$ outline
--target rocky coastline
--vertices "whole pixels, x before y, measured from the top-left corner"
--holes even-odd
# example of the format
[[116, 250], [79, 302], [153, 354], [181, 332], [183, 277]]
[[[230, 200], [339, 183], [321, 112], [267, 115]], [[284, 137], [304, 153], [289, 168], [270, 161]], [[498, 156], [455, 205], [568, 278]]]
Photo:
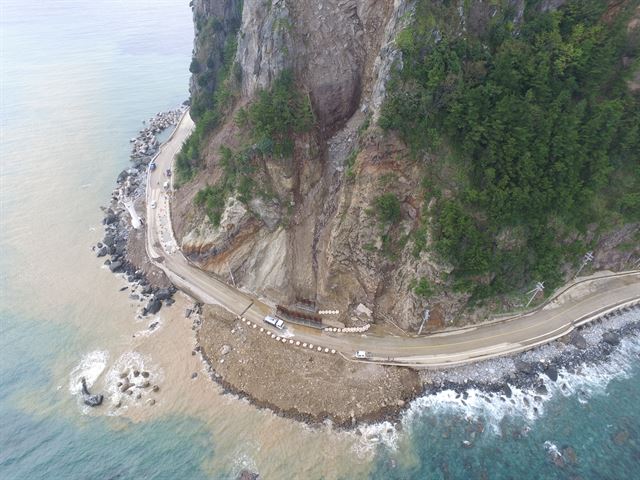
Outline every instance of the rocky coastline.
[[[386, 405], [354, 419], [341, 419], [334, 412], [320, 411], [315, 414], [304, 413], [294, 408], [284, 408], [267, 398], [260, 398], [228, 381], [216, 368], [221, 362], [211, 357], [214, 349], [200, 340], [191, 354], [199, 356], [204, 363], [209, 377], [221, 387], [223, 391], [248, 401], [257, 408], [269, 410], [279, 416], [299, 421], [314, 427], [325, 425], [328, 420], [334, 429], [359, 431], [360, 427], [378, 424], [391, 424], [396, 429], [402, 429], [404, 419], [417, 401], [449, 391], [454, 393], [457, 400], [464, 406], [470, 391], [475, 390], [488, 404], [516, 404], [513, 398], [515, 389], [522, 392], [524, 405], [530, 408], [534, 415], [538, 415], [544, 402], [549, 398], [551, 384], [556, 384], [564, 393], [571, 389], [563, 375], [582, 372], [589, 367], [608, 361], [622, 340], [627, 336], [640, 335], [640, 308], [636, 307], [610, 314], [556, 341], [519, 354], [494, 359], [454, 368], [420, 371], [423, 388], [408, 396], [399, 404]], [[201, 314], [193, 318], [193, 330], [202, 328]], [[256, 371], [253, 380], [259, 381], [262, 372]], [[577, 395], [582, 395], [582, 391], [578, 390]]]
[[327, 421], [331, 422], [332, 427], [338, 430], [353, 430], [360, 426], [388, 422], [398, 427], [407, 406], [420, 395], [416, 394], [407, 398], [402, 407], [394, 406], [385, 406], [376, 411], [357, 418], [355, 422], [350, 420], [341, 420], [329, 411], [320, 412], [316, 415], [302, 412], [294, 408], [285, 409], [266, 399], [260, 399], [226, 381], [213, 367], [214, 363], [200, 345], [196, 345], [195, 350], [205, 364], [209, 378], [221, 387], [223, 393], [232, 395], [247, 401], [256, 408], [268, 410], [281, 417], [297, 421], [312, 427], [319, 427], [326, 424]]
[[[520, 354], [449, 369], [420, 371], [421, 389], [406, 393], [397, 403], [385, 404], [364, 414], [348, 418], [340, 417], [327, 410], [310, 413], [303, 412], [296, 408], [283, 408], [269, 398], [260, 398], [228, 381], [217, 370], [209, 348], [197, 342], [192, 354], [200, 355], [209, 376], [225, 392], [247, 400], [258, 408], [265, 408], [280, 416], [316, 426], [331, 422], [335, 429], [353, 429], [360, 426], [387, 422], [398, 427], [416, 399], [452, 390], [463, 405], [472, 389], [482, 392], [489, 402], [510, 402], [515, 388], [529, 393], [526, 402], [531, 404], [534, 411], [548, 393], [548, 382], [558, 383], [563, 389], [567, 388], [559, 371], [576, 372], [586, 365], [606, 361], [615, 350], [623, 336], [640, 334], [640, 319], [616, 323], [616, 315], [610, 314], [557, 341]], [[141, 304], [140, 316], [155, 314], [163, 307], [174, 303], [173, 296], [176, 290], [163, 273], [148, 261], [144, 248], [144, 228], [135, 229], [125, 202], [144, 210], [146, 179], [149, 164], [159, 150], [158, 135], [177, 124], [186, 109], [184, 107], [158, 114], [147, 121], [136, 137], [132, 139], [131, 166], [119, 174], [108, 206], [103, 208], [104, 238], [92, 248], [98, 258], [107, 257], [103, 263], [113, 274], [121, 274], [129, 284], [121, 290], [129, 290], [129, 297]], [[184, 315], [193, 322], [192, 329], [197, 333], [202, 326], [202, 306], [197, 304]], [[261, 372], [255, 371], [257, 381]], [[149, 329], [156, 328], [151, 323]]]
[[[91, 248], [98, 258], [107, 257], [103, 263], [113, 274], [122, 274], [129, 284], [121, 290], [129, 290], [129, 298], [142, 303], [141, 315], [156, 314], [164, 305], [168, 306], [175, 302], [172, 297], [177, 290], [161, 272], [151, 264], [144, 255], [144, 246], [133, 245], [136, 241], [133, 234], [137, 233], [137, 237], [144, 237], [143, 223], [135, 230], [125, 203], [129, 203], [134, 208], [144, 208], [148, 166], [152, 162], [160, 147], [158, 136], [167, 130], [176, 126], [187, 108], [183, 104], [180, 108], [159, 113], [143, 123], [144, 127], [130, 141], [132, 148], [130, 156], [131, 166], [121, 171], [116, 180], [116, 187], [112, 192], [108, 206], [102, 207], [103, 213], [104, 237]], [[144, 223], [144, 214], [140, 220]]]
[[[455, 391], [463, 400], [470, 388], [510, 399], [513, 387], [530, 393], [533, 400], [541, 401], [541, 395], [547, 395], [549, 382], [557, 383], [563, 391], [567, 386], [559, 372], [563, 370], [569, 373], [577, 373], [587, 366], [606, 362], [625, 336], [640, 334], [640, 307], [627, 308], [616, 314], [611, 314], [578, 329], [556, 341], [516, 355], [498, 358], [455, 368], [421, 372], [425, 386], [425, 395], [438, 393], [447, 390]], [[635, 314], [635, 318], [622, 318], [625, 313]]]

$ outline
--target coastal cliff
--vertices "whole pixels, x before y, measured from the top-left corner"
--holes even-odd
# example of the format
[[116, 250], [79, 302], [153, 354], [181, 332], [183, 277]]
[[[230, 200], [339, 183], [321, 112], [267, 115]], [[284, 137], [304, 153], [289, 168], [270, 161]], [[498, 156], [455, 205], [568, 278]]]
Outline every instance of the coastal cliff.
[[[617, 202], [605, 220], [564, 222], [550, 242], [560, 246], [551, 253], [529, 253], [526, 223], [518, 218], [497, 226], [485, 220], [491, 214], [469, 207], [482, 200], [460, 200], [458, 211], [445, 201], [472, 196], [461, 187], [473, 183], [474, 174], [456, 148], [456, 136], [444, 131], [430, 137], [442, 119], [434, 118], [435, 127], [401, 123], [413, 114], [396, 106], [438, 110], [439, 105], [421, 103], [437, 81], [439, 99], [454, 90], [453, 60], [435, 56], [443, 42], [469, 41], [455, 48], [497, 50], [496, 43], [516, 38], [532, 24], [575, 5], [561, 0], [484, 2], [445, 2], [362, 0], [287, 1], [283, 0], [194, 0], [195, 37], [191, 87], [193, 115], [199, 127], [182, 160], [173, 212], [174, 231], [186, 256], [206, 269], [244, 288], [286, 306], [306, 301], [342, 312], [335, 320], [347, 325], [392, 321], [404, 329], [417, 330], [427, 308], [431, 311], [427, 328], [435, 329], [484, 318], [490, 310], [521, 306], [521, 293], [542, 274], [558, 282], [574, 274], [584, 251], [595, 251], [594, 268], [625, 269], [640, 255], [639, 227], [632, 197]], [[611, 1], [605, 11], [592, 14], [593, 34], [621, 21], [625, 47], [615, 51], [621, 72], [633, 95], [637, 77], [638, 8], [634, 2]], [[626, 153], [607, 151], [613, 165], [606, 174], [609, 180], [628, 171], [635, 160], [629, 149], [637, 137], [625, 143]], [[488, 82], [493, 59], [464, 59], [461, 73]], [[433, 78], [420, 90], [415, 64], [433, 59], [442, 60], [441, 71], [450, 73]], [[605, 188], [588, 182], [590, 166], [578, 166], [584, 190]], [[473, 249], [489, 252], [472, 269]], [[540, 224], [558, 226], [557, 216], [549, 215]], [[602, 197], [590, 198], [594, 209], [604, 208]], [[414, 137], [428, 137], [427, 147]], [[471, 222], [480, 227], [463, 232]], [[566, 202], [588, 201], [576, 196]], [[538, 265], [556, 264], [543, 271]], [[448, 226], [441, 219], [455, 217]], [[637, 186], [632, 174], [629, 189]]]

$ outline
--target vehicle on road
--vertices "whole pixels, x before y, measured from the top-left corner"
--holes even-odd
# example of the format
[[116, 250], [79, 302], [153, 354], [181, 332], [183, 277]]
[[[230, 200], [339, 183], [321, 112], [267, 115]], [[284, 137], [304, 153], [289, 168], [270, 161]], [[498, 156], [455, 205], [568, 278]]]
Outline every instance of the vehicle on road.
[[171, 174], [171, 169], [166, 169], [166, 173], [165, 171], [167, 177], [171, 177], [172, 173]]
[[367, 352], [363, 350], [358, 350], [360, 351], [356, 351], [355, 356], [356, 358], [361, 359], [366, 359], [367, 357]]
[[269, 324], [279, 329], [283, 329], [284, 328], [284, 324], [283, 320], [270, 316], [265, 316], [264, 321]]
[[169, 181], [165, 181], [163, 185], [163, 187], [166, 191], [167, 190], [169, 189], [170, 183]]
[[157, 203], [156, 201], [152, 201], [150, 204], [150, 206], [153, 210], [154, 209], [157, 207]]
[[156, 164], [155, 162], [151, 162], [149, 165], [149, 169], [152, 171], [154, 171], [156, 168]]

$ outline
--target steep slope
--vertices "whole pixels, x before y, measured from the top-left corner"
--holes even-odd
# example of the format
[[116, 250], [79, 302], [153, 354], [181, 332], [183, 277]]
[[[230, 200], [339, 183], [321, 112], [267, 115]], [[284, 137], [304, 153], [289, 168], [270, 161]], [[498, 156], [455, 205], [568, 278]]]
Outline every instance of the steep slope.
[[[417, 328], [425, 308], [431, 308], [430, 328], [474, 318], [461, 316], [473, 292], [452, 288], [455, 264], [434, 248], [433, 215], [439, 210], [437, 199], [428, 197], [424, 179], [435, 169], [445, 195], [455, 191], [455, 184], [464, 182], [455, 164], [445, 159], [441, 150], [408, 148], [407, 132], [380, 129], [377, 125], [389, 82], [403, 65], [402, 52], [394, 40], [404, 28], [414, 23], [414, 2], [399, 0], [234, 1], [196, 0], [193, 7], [196, 26], [192, 89], [193, 113], [203, 127], [194, 171], [177, 191], [173, 215], [177, 238], [181, 239], [183, 252], [206, 269], [237, 284], [283, 305], [309, 299], [323, 307], [341, 310], [340, 321], [352, 325], [371, 320], [365, 305], [378, 323], [390, 319], [404, 328]], [[511, 0], [498, 5], [485, 2], [435, 2], [428, 21], [432, 37], [447, 35], [482, 39], [492, 30], [496, 17], [517, 31], [527, 12], [543, 12], [561, 7], [566, 2]], [[273, 134], [292, 137], [291, 151], [284, 155], [274, 153], [272, 137], [268, 146], [256, 135], [258, 112], [251, 116], [253, 104], [275, 105], [273, 87], [290, 71], [298, 95], [285, 99], [300, 108], [286, 130]], [[638, 251], [638, 225], [630, 224], [588, 229], [585, 243], [596, 247], [597, 267], [624, 268]], [[313, 129], [296, 129], [307, 103], [313, 113]], [[482, 316], [485, 312], [476, 305], [474, 316]], [[492, 301], [485, 303], [486, 308], [498, 306]]]

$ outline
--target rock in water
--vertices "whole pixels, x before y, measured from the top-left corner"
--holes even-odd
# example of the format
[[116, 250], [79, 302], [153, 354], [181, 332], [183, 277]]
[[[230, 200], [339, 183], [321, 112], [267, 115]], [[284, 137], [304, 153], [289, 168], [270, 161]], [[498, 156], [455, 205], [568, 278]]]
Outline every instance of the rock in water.
[[573, 465], [577, 464], [578, 461], [576, 452], [574, 448], [570, 446], [567, 446], [562, 449], [562, 455], [566, 461], [568, 463]]
[[251, 472], [251, 471], [244, 469], [239, 474], [237, 478], [237, 480], [259, 480], [260, 477], [259, 474]]
[[505, 383], [503, 386], [503, 391], [505, 395], [507, 398], [511, 398], [512, 396], [512, 391], [509, 385]]
[[154, 294], [154, 298], [158, 299], [159, 300], [165, 300], [171, 297], [172, 296], [172, 292], [167, 288], [168, 289], [158, 289], [158, 291]]
[[93, 407], [101, 405], [103, 401], [103, 394], [91, 394], [88, 390], [86, 383], [86, 380], [83, 376], [81, 379], [83, 398], [84, 403], [89, 406]]
[[114, 273], [118, 271], [122, 268], [122, 262], [120, 261], [114, 261], [116, 262], [112, 262], [109, 266], [110, 271]]
[[520, 360], [516, 360], [515, 363], [515, 367], [517, 371], [524, 374], [529, 375], [532, 373], [532, 365], [529, 363]]
[[545, 374], [549, 377], [549, 379], [555, 382], [557, 380], [558, 376], [558, 372], [556, 367], [552, 365], [548, 365], [550, 366], [545, 370]]
[[146, 307], [146, 312], [151, 314], [155, 314], [161, 309], [162, 303], [159, 299], [154, 299], [150, 301]]
[[619, 344], [620, 342], [620, 337], [616, 334], [612, 332], [607, 332], [602, 335], [602, 340], [610, 345], [614, 346]]
[[588, 347], [586, 339], [580, 334], [578, 332], [574, 332], [571, 338], [571, 342], [575, 347], [579, 349], [584, 350]]
[[540, 395], [547, 395], [548, 393], [548, 391], [544, 383], [539, 383], [535, 388], [535, 392]]

